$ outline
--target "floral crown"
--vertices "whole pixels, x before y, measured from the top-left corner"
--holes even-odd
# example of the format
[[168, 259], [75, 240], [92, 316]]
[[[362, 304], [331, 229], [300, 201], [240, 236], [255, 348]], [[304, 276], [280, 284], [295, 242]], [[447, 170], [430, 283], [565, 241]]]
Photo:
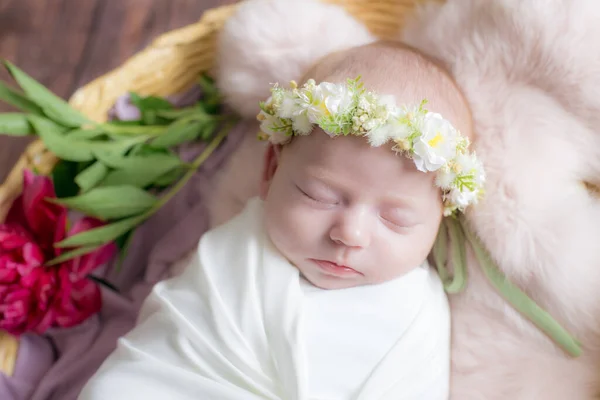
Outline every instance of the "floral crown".
[[468, 205], [475, 204], [482, 195], [485, 178], [483, 167], [474, 152], [468, 152], [469, 140], [439, 114], [425, 110], [425, 100], [419, 105], [398, 107], [393, 96], [379, 96], [375, 93], [364, 89], [359, 77], [342, 84], [323, 82], [318, 84], [311, 78], [301, 88], [292, 80], [290, 89], [284, 89], [275, 84], [271, 90], [271, 97], [260, 104], [261, 110], [257, 117], [261, 124], [260, 138], [275, 144], [286, 144], [294, 135], [309, 135], [316, 124], [331, 137], [343, 135], [365, 136], [373, 147], [377, 147], [390, 142], [394, 143], [393, 150], [402, 153], [414, 161], [417, 169], [424, 172], [437, 172], [436, 184], [443, 191], [444, 215], [449, 216], [458, 211], [463, 212]]

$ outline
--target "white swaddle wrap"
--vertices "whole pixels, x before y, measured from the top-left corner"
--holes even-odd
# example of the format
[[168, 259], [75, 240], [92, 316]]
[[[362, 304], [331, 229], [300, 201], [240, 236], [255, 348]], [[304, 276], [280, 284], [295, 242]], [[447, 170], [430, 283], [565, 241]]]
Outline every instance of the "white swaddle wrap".
[[450, 321], [447, 301], [437, 275], [427, 266], [418, 268], [405, 276], [385, 284], [330, 291], [315, 288], [300, 277], [298, 270], [282, 257], [267, 237], [262, 225], [262, 201], [253, 198], [241, 215], [204, 235], [181, 276], [157, 284], [141, 311], [138, 326], [120, 341], [117, 348], [83, 390], [80, 400], [179, 399], [241, 400], [262, 399], [284, 400], [383, 399], [439, 400], [448, 398]]

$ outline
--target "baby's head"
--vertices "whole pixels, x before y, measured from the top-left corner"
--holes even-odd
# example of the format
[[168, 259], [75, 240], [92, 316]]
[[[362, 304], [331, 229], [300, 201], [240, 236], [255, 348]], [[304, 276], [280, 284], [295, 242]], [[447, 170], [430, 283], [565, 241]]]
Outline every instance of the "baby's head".
[[[397, 140], [372, 147], [373, 138], [356, 135], [355, 128], [351, 134], [331, 137], [315, 124], [310, 134], [295, 136], [284, 144], [270, 144], [266, 155], [261, 194], [265, 202], [265, 221], [268, 235], [281, 253], [293, 263], [313, 285], [327, 289], [337, 289], [384, 282], [396, 278], [421, 265], [426, 259], [435, 241], [444, 210], [443, 196], [436, 173], [421, 170], [432, 170], [431, 162], [436, 163], [435, 154], [418, 169], [414, 160], [401, 153]], [[304, 82], [310, 79], [320, 82], [343, 83], [360, 75], [364, 88], [381, 96], [394, 95], [395, 104], [418, 108], [423, 99], [427, 99], [426, 110], [440, 114], [465, 136], [471, 136], [471, 121], [469, 109], [461, 93], [449, 75], [435, 62], [405, 46], [380, 42], [333, 54], [322, 60], [307, 73]], [[313, 101], [315, 113], [322, 115], [344, 106], [344, 95], [338, 103]], [[437, 144], [435, 133], [428, 143]], [[302, 121], [297, 119], [298, 129], [303, 130]]]

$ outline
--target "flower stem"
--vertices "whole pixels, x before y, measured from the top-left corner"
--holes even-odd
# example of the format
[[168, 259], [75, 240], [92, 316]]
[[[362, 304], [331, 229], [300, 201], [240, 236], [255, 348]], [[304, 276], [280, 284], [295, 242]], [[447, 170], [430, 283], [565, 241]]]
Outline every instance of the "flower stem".
[[166, 131], [167, 126], [155, 125], [144, 126], [128, 125], [117, 125], [106, 123], [108, 124], [101, 124], [99, 127], [110, 134], [128, 136], [146, 135], [151, 136], [158, 136]]

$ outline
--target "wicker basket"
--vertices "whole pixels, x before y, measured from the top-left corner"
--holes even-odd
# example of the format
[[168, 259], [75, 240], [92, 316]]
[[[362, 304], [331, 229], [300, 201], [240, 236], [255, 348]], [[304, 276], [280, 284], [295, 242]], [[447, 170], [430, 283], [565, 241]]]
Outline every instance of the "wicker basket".
[[[120, 67], [100, 77], [77, 91], [70, 99], [70, 104], [95, 121], [103, 121], [109, 109], [121, 94], [132, 91], [145, 95], [165, 96], [180, 92], [193, 84], [201, 72], [211, 72], [213, 65], [216, 48], [216, 38], [225, 21], [236, 9], [237, 5], [229, 5], [207, 11], [197, 23], [165, 34], [159, 37], [147, 48], [131, 58]], [[420, 0], [323, 0], [324, 2], [343, 5], [351, 14], [364, 23], [376, 35], [382, 38], [392, 38], [397, 36], [405, 18]], [[58, 160], [54, 155], [47, 151], [43, 143], [39, 140], [32, 143], [22, 155], [0, 188], [0, 221], [2, 221], [15, 198], [19, 195], [22, 188], [22, 173], [25, 168], [35, 168], [42, 173], [50, 173]], [[17, 352], [17, 339], [0, 332], [0, 369], [11, 375]]]

